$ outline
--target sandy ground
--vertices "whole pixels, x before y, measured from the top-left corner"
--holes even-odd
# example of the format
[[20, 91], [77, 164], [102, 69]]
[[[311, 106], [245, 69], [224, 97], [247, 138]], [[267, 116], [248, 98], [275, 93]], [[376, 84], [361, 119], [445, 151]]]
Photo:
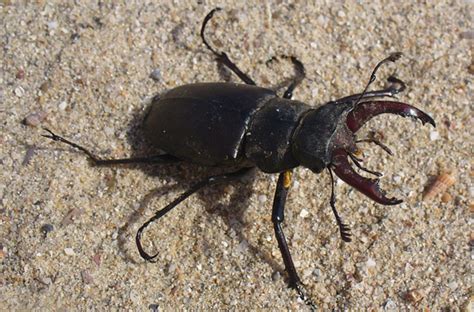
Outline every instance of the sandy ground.
[[[469, 14], [473, 9], [472, 1], [430, 1], [430, 6], [389, 2], [306, 5], [303, 1], [272, 1], [238, 4], [227, 1], [198, 1], [192, 5], [178, 1], [141, 1], [131, 4], [88, 3], [37, 1], [28, 4], [0, 1], [0, 28], [2, 69], [0, 75], [1, 266], [1, 310], [187, 310], [301, 310], [308, 309], [286, 285], [284, 270], [271, 224], [271, 203], [277, 177], [257, 172], [253, 178], [230, 185], [207, 188], [180, 205], [145, 234], [147, 249], [159, 251], [158, 263], [145, 263], [138, 255], [134, 240], [136, 229], [157, 210], [210, 171], [190, 165], [142, 166], [104, 168], [90, 167], [86, 158], [72, 149], [41, 137], [45, 126], [110, 158], [150, 153], [140, 134], [140, 121], [152, 96], [177, 85], [206, 81], [238, 81], [236, 77], [221, 69], [202, 45], [198, 33], [204, 15], [218, 4], [224, 8], [209, 25], [208, 36], [216, 47], [224, 50], [261, 85], [273, 88], [292, 75], [292, 67], [285, 60], [266, 66], [265, 61], [278, 54], [295, 55], [305, 64], [308, 77], [295, 92], [295, 99], [317, 106], [329, 100], [362, 91], [374, 65], [393, 51], [403, 51], [405, 56], [397, 64], [384, 67], [374, 88], [383, 86], [385, 77], [395, 72], [409, 87], [399, 98], [428, 112], [438, 122], [436, 128], [396, 116], [379, 116], [360, 130], [360, 136], [376, 130], [395, 153], [392, 158], [375, 146], [362, 144], [366, 166], [385, 172], [381, 185], [389, 194], [405, 200], [398, 206], [380, 206], [338, 180], [337, 187], [337, 207], [352, 230], [355, 239], [349, 244], [342, 243], [329, 206], [330, 184], [327, 173], [318, 175], [299, 167], [287, 204], [285, 229], [297, 268], [308, 292], [321, 310], [469, 310], [471, 275], [470, 248], [474, 239], [468, 222], [473, 209], [472, 162], [473, 144], [472, 87], [472, 47], [474, 35]], [[430, 200], [422, 200], [423, 193], [439, 174], [452, 172], [456, 183]], [[26, 116], [30, 125], [22, 124]]]

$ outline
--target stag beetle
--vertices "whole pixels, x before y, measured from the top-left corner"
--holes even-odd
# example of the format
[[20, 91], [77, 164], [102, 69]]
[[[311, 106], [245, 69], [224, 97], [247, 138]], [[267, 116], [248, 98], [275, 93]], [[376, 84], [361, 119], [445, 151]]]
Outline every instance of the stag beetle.
[[347, 242], [351, 241], [349, 227], [344, 224], [335, 207], [334, 183], [333, 172], [341, 179], [376, 202], [385, 205], [395, 205], [403, 202], [395, 198], [388, 198], [378, 185], [378, 179], [363, 178], [350, 166], [349, 159], [360, 169], [377, 176], [382, 174], [363, 167], [356, 155], [357, 143], [366, 142], [375, 143], [391, 154], [390, 149], [373, 137], [356, 141], [355, 134], [368, 120], [380, 114], [387, 113], [416, 118], [424, 123], [436, 124], [431, 117], [417, 108], [401, 102], [373, 99], [384, 97], [392, 97], [405, 89], [405, 83], [394, 77], [389, 77], [390, 87], [380, 90], [368, 91], [368, 87], [375, 79], [378, 68], [384, 63], [396, 61], [402, 53], [394, 53], [377, 64], [363, 92], [332, 101], [316, 108], [295, 100], [291, 100], [293, 91], [305, 77], [304, 65], [294, 57], [289, 57], [296, 73], [282, 97], [278, 97], [274, 91], [260, 87], [231, 61], [226, 53], [216, 51], [205, 38], [205, 27], [219, 7], [207, 14], [202, 24], [200, 35], [203, 43], [219, 62], [236, 74], [245, 84], [223, 83], [197, 83], [181, 86], [168, 91], [160, 97], [155, 97], [144, 121], [144, 134], [152, 145], [167, 153], [151, 157], [116, 159], [101, 159], [83, 147], [59, 136], [48, 130], [47, 138], [65, 143], [84, 152], [95, 165], [107, 165], [137, 163], [167, 163], [186, 161], [208, 166], [233, 167], [234, 171], [210, 177], [197, 183], [157, 213], [139, 228], [136, 235], [136, 242], [139, 253], [146, 261], [153, 261], [157, 254], [151, 255], [144, 250], [141, 243], [142, 233], [149, 224], [159, 219], [188, 197], [206, 186], [232, 181], [242, 177], [255, 167], [266, 173], [279, 173], [272, 211], [272, 217], [275, 233], [289, 279], [289, 286], [296, 289], [300, 297], [313, 307], [313, 303], [305, 294], [294, 264], [281, 226], [284, 219], [284, 209], [288, 191], [290, 187], [292, 170], [301, 165], [319, 174], [326, 168], [330, 175], [332, 188], [330, 204], [343, 240]]

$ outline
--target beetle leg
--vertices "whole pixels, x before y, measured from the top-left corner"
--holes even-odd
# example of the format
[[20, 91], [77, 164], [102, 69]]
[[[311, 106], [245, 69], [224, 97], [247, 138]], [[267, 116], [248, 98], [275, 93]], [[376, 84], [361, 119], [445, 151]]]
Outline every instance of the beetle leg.
[[341, 237], [344, 242], [350, 242], [351, 238], [350, 227], [342, 222], [342, 220], [339, 215], [335, 206], [335, 183], [332, 171], [330, 167], [328, 167], [329, 175], [330, 173], [331, 183], [331, 192], [330, 205], [331, 207], [337, 223]]
[[291, 83], [288, 87], [284, 93], [283, 98], [287, 99], [291, 99], [293, 94], [294, 89], [300, 84], [305, 77], [305, 70], [304, 66], [301, 61], [299, 61], [296, 57], [292, 56], [290, 56], [290, 58], [294, 66], [295, 70], [295, 75]]
[[237, 171], [232, 173], [228, 173], [209, 177], [199, 182], [194, 185], [188, 190], [180, 195], [180, 196], [163, 208], [156, 212], [154, 216], [144, 223], [138, 230], [136, 236], [136, 244], [141, 257], [150, 262], [154, 262], [153, 260], [157, 257], [158, 253], [151, 255], [146, 252], [143, 248], [141, 241], [142, 234], [145, 229], [153, 222], [158, 220], [184, 200], [204, 187], [207, 186], [235, 180], [240, 179], [252, 170], [254, 168], [243, 168]]
[[297, 291], [299, 296], [305, 303], [313, 308], [317, 307], [305, 293], [302, 284], [295, 268], [281, 224], [284, 222], [284, 212], [288, 191], [291, 184], [291, 177], [292, 171], [286, 171], [279, 174], [277, 186], [273, 203], [272, 216], [272, 221], [274, 226], [275, 234], [282, 257], [285, 265], [285, 269], [289, 276], [289, 286]]
[[50, 139], [56, 141], [64, 143], [73, 147], [81, 151], [87, 155], [92, 163], [97, 166], [105, 166], [121, 164], [129, 164], [146, 163], [150, 164], [179, 162], [181, 160], [169, 154], [156, 155], [152, 156], [132, 158], [114, 159], [102, 159], [91, 152], [87, 149], [62, 137], [57, 135], [50, 130], [46, 128], [43, 129], [49, 133], [42, 136]]
[[[293, 94], [294, 89], [299, 85], [306, 76], [305, 69], [303, 63], [293, 56], [281, 55], [278, 57], [286, 59], [290, 59], [294, 67], [295, 73], [294, 77], [291, 78], [291, 82], [284, 93], [283, 98], [287, 99], [291, 99]], [[278, 60], [279, 59], [275, 56], [265, 62], [267, 66], [271, 63], [276, 60]]]
[[207, 41], [204, 34], [206, 26], [209, 20], [213, 17], [214, 13], [222, 9], [218, 7], [209, 12], [206, 16], [202, 24], [201, 30], [200, 34], [204, 44], [207, 48], [209, 50], [214, 54], [218, 62], [220, 62], [227, 67], [233, 72], [245, 83], [251, 85], [256, 85], [256, 83], [246, 74], [239, 69], [229, 58], [225, 52], [219, 52], [214, 49]]

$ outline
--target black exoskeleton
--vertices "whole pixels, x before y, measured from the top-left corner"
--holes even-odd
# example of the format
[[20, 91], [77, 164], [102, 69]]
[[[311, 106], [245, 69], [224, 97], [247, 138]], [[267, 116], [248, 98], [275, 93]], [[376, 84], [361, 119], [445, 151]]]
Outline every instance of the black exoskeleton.
[[232, 62], [224, 52], [217, 52], [207, 41], [204, 35], [205, 27], [218, 8], [211, 11], [204, 19], [201, 30], [201, 37], [205, 46], [213, 53], [217, 60], [237, 75], [245, 84], [223, 83], [196, 83], [177, 87], [154, 99], [144, 122], [145, 136], [154, 147], [167, 153], [150, 157], [117, 159], [101, 159], [85, 148], [63, 138], [46, 129], [49, 133], [45, 137], [68, 144], [86, 153], [95, 165], [107, 165], [137, 163], [164, 163], [187, 161], [206, 166], [232, 167], [235, 171], [202, 180], [158, 212], [139, 229], [136, 236], [136, 242], [140, 255], [149, 262], [157, 256], [148, 254], [141, 245], [141, 237], [144, 230], [150, 223], [156, 221], [188, 197], [206, 186], [240, 179], [255, 167], [266, 173], [279, 173], [272, 214], [275, 233], [289, 279], [289, 285], [297, 290], [300, 297], [311, 307], [316, 307], [305, 293], [296, 270], [281, 226], [284, 219], [284, 210], [287, 194], [291, 184], [292, 168], [303, 166], [318, 174], [326, 168], [331, 175], [332, 187], [330, 203], [343, 240], [350, 241], [349, 227], [343, 223], [335, 207], [333, 170], [338, 177], [375, 201], [385, 205], [395, 205], [402, 201], [395, 198], [389, 198], [378, 188], [378, 179], [371, 179], [360, 176], [349, 163], [349, 159], [360, 169], [377, 176], [382, 174], [362, 167], [356, 153], [356, 144], [366, 142], [375, 143], [390, 153], [389, 149], [374, 137], [356, 140], [355, 134], [370, 118], [383, 113], [389, 113], [412, 117], [435, 126], [434, 120], [428, 115], [415, 107], [396, 101], [377, 100], [373, 98], [392, 97], [405, 88], [404, 83], [394, 77], [389, 78], [390, 86], [384, 90], [367, 91], [368, 87], [375, 79], [375, 73], [382, 64], [396, 61], [402, 54], [394, 53], [377, 64], [364, 91], [323, 105], [317, 108], [298, 101], [291, 100], [294, 89], [299, 85], [305, 76], [303, 64], [294, 57], [288, 57], [294, 65], [296, 74], [281, 98], [274, 91], [256, 86], [255, 82]]

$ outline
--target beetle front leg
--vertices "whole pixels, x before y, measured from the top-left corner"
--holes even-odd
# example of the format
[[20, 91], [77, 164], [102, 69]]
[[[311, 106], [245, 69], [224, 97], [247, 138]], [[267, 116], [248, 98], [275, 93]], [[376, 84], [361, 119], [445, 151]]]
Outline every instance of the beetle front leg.
[[291, 99], [292, 98], [294, 89], [303, 81], [306, 76], [306, 74], [304, 66], [302, 62], [295, 57], [293, 56], [282, 55], [278, 57], [272, 57], [271, 59], [267, 60], [265, 64], [268, 66], [272, 61], [278, 60], [278, 58], [290, 59], [294, 67], [295, 73], [295, 75], [291, 78], [291, 82], [290, 84], [285, 91], [283, 95], [283, 98], [287, 99]]
[[291, 179], [292, 171], [285, 171], [279, 175], [273, 204], [272, 215], [272, 220], [278, 245], [284, 262], [286, 271], [289, 276], [289, 286], [295, 289], [302, 300], [315, 311], [316, 306], [306, 294], [300, 279], [296, 271], [281, 224], [284, 222], [284, 212], [288, 191], [291, 184]]

